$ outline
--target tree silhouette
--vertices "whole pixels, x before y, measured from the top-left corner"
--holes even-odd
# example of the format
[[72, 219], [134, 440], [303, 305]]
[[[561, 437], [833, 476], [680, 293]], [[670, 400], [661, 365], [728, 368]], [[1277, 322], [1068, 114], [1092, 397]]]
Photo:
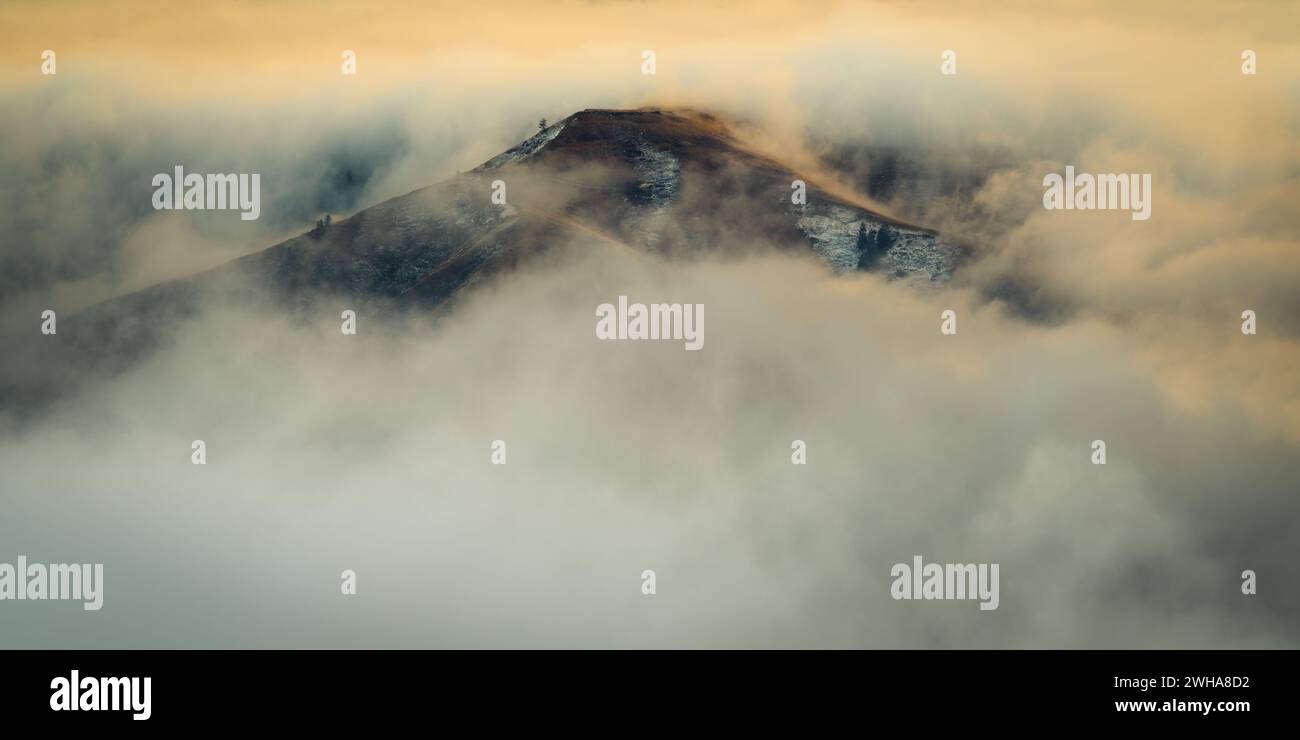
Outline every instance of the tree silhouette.
[[317, 220], [314, 228], [309, 233], [310, 237], [315, 240], [319, 240], [326, 232], [331, 222], [331, 216], [327, 213], [324, 218]]
[[890, 227], [882, 225], [876, 236], [876, 243], [873, 252], [873, 259], [877, 259], [892, 247], [896, 241], [896, 235]]
[[856, 248], [859, 269], [865, 270], [873, 267], [878, 256], [877, 243], [879, 232], [873, 235], [868, 233], [865, 226], [865, 222], [860, 222], [856, 243]]
[[859, 229], [856, 241], [856, 248], [859, 258], [859, 264], [861, 265], [864, 259], [869, 253], [872, 245], [865, 227], [865, 222], [860, 222]]
[[874, 234], [869, 234], [865, 227], [865, 222], [860, 222], [856, 245], [859, 260], [858, 264], [859, 268], [865, 270], [874, 268], [879, 262], [881, 257], [896, 243], [896, 235], [890, 227], [882, 224]]

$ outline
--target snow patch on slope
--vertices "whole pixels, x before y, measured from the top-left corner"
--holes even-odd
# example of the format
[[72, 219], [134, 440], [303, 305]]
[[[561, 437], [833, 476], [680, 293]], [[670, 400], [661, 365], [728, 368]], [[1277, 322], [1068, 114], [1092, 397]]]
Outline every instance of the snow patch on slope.
[[[858, 270], [857, 239], [860, 225], [865, 225], [868, 236], [874, 243], [877, 234], [886, 224], [873, 218], [870, 214], [837, 204], [825, 205], [809, 205], [795, 207], [798, 228], [811, 243], [813, 249], [830, 267], [835, 274], [844, 274]], [[880, 260], [879, 269], [892, 277], [920, 279], [927, 281], [941, 281], [949, 278], [956, 258], [953, 250], [941, 242], [936, 235], [915, 229], [887, 225], [893, 237], [892, 245]]]
[[956, 261], [956, 252], [934, 235], [921, 232], [900, 229], [895, 231], [896, 239], [894, 244], [884, 255], [882, 259], [883, 268], [891, 277], [906, 278], [920, 278], [935, 282], [945, 281], [949, 278]]
[[672, 154], [656, 149], [644, 140], [637, 143], [637, 155], [634, 161], [634, 167], [642, 179], [637, 187], [644, 195], [646, 204], [653, 208], [662, 208], [671, 204], [675, 199], [678, 192], [680, 173], [680, 163]]
[[633, 159], [633, 166], [639, 176], [637, 195], [634, 201], [642, 210], [632, 219], [631, 230], [648, 246], [657, 247], [662, 227], [668, 218], [667, 208], [677, 199], [680, 183], [680, 162], [670, 153], [658, 150], [642, 139], [636, 143], [636, 155]]
[[[430, 271], [453, 255], [460, 245], [470, 243], [502, 224], [517, 217], [518, 213], [514, 206], [492, 204], [483, 194], [488, 191], [489, 178], [468, 174], [439, 188], [374, 206], [355, 222], [354, 244], [365, 245], [351, 256], [347, 271], [350, 288], [358, 292], [395, 295], [412, 288]], [[431, 209], [429, 199], [435, 197], [452, 205], [448, 213]]]
[[797, 228], [811, 241], [813, 250], [826, 261], [834, 273], [841, 274], [857, 270], [858, 256], [856, 247], [857, 225], [861, 220], [857, 212], [837, 205], [827, 207], [807, 206], [802, 207], [803, 214], [797, 219]]
[[537, 153], [548, 143], [557, 137], [566, 125], [566, 121], [562, 120], [547, 127], [517, 145], [494, 157], [479, 167], [480, 170], [494, 169], [519, 162]]

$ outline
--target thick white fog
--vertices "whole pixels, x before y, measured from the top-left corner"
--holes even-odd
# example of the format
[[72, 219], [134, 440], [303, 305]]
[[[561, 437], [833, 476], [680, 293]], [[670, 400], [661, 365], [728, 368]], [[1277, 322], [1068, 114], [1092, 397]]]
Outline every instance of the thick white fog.
[[[68, 316], [97, 301], [200, 270], [304, 232], [324, 212], [339, 217], [474, 167], [551, 121], [583, 108], [694, 105], [735, 121], [742, 140], [827, 187], [939, 231], [971, 257], [947, 284], [921, 287], [867, 273], [834, 278], [820, 262], [746, 243], [699, 260], [668, 261], [616, 248], [574, 243], [477, 288], [436, 321], [417, 315], [398, 325], [361, 310], [355, 337], [339, 332], [341, 303], [328, 300], [292, 316], [266, 304], [210, 302], [158, 351], [119, 375], [97, 377], [42, 411], [0, 407], [0, 560], [105, 564], [102, 610], [63, 600], [4, 604], [0, 648], [673, 646], [694, 647], [1300, 647], [1300, 375], [1300, 230], [1295, 43], [1281, 7], [1248, 5], [1231, 25], [1206, 8], [1134, 9], [1122, 18], [1016, 6], [996, 13], [972, 2], [939, 17], [894, 4], [750, 12], [718, 43], [716, 14], [689, 25], [636, 6], [580, 7], [590, 26], [502, 24], [503, 48], [425, 45], [376, 20], [356, 80], [338, 80], [339, 20], [324, 10], [319, 36], [259, 24], [239, 57], [215, 41], [159, 60], [150, 25], [77, 53], [63, 53], [58, 78], [34, 80], [36, 65], [5, 67], [0, 89], [0, 336], [34, 335], [44, 308]], [[261, 172], [261, 219], [151, 210], [149, 178], [180, 163], [193, 172]], [[1043, 176], [1066, 168], [1152, 175], [1152, 216], [1043, 210]], [[594, 309], [625, 294], [633, 301], [705, 304], [705, 343], [597, 341]], [[999, 608], [982, 612], [975, 602], [893, 600], [890, 568], [920, 555], [929, 563], [1000, 563]], [[1248, 46], [1260, 54], [1260, 75], [1243, 77], [1238, 54]], [[6, 371], [33, 373], [34, 358], [11, 355], [0, 347]], [[643, 48], [660, 52], [654, 79], [637, 71]], [[956, 49], [958, 75], [939, 75], [941, 50]], [[940, 334], [941, 311], [956, 311], [957, 335]], [[206, 441], [207, 465], [191, 465], [191, 441]], [[357, 595], [340, 594], [342, 571], [356, 571]], [[1242, 310], [1257, 312], [1258, 334], [1242, 335]], [[491, 465], [492, 441], [507, 442], [507, 464]], [[791, 464], [792, 441], [807, 443], [807, 465]], [[752, 216], [717, 203], [723, 225]], [[1258, 574], [1258, 594], [1242, 594], [1242, 571]], [[1092, 441], [1106, 441], [1107, 464], [1092, 465]], [[642, 595], [643, 570], [656, 571], [657, 593]], [[322, 57], [317, 78], [268, 70], [310, 68]]]
[[[261, 308], [213, 308], [178, 332], [174, 345], [119, 379], [91, 387], [21, 435], [7, 434], [0, 459], [7, 494], [0, 541], [32, 560], [105, 563], [105, 608], [90, 614], [67, 602], [30, 603], [6, 620], [5, 646], [863, 646], [1294, 646], [1294, 562], [1285, 556], [1294, 527], [1295, 449], [1235, 409], [1228, 390], [1208, 400], [1213, 412], [1183, 408], [1169, 398], [1146, 357], [1153, 349], [1130, 332], [1089, 321], [1043, 329], [955, 291], [922, 292], [872, 276], [832, 279], [818, 262], [775, 256], [683, 266], [613, 249], [566, 255], [486, 287], [438, 326], [375, 327], [362, 312], [356, 337], [340, 333], [337, 306], [321, 306], [316, 326], [294, 325]], [[601, 342], [594, 337], [594, 306], [619, 296], [707, 305], [705, 349], [688, 353], [679, 342]], [[929, 561], [1000, 563], [1001, 606], [985, 613], [971, 601], [907, 602], [889, 597], [890, 567], [920, 554]], [[1260, 573], [1260, 595], [1240, 594], [1240, 571]], [[958, 335], [939, 334], [939, 313], [958, 311]], [[340, 595], [340, 572], [357, 571], [357, 596]], [[1092, 439], [1108, 442], [1108, 464], [1090, 464]], [[193, 439], [207, 442], [207, 465], [190, 464]], [[640, 593], [642, 570], [656, 570], [657, 594]], [[807, 443], [807, 465], [790, 464], [794, 439]], [[507, 464], [490, 464], [492, 441], [507, 443]]]

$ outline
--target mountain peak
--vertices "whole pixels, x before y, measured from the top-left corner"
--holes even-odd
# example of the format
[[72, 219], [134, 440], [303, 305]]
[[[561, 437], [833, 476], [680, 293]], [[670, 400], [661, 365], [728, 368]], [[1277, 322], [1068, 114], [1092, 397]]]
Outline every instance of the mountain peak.
[[474, 170], [378, 204], [212, 270], [154, 286], [86, 309], [67, 320], [68, 353], [109, 372], [154, 348], [173, 322], [195, 312], [202, 296], [211, 292], [245, 302], [253, 289], [289, 305], [309, 305], [312, 296], [343, 296], [351, 306], [390, 310], [437, 307], [484, 280], [508, 271], [536, 254], [564, 245], [629, 248], [673, 258], [712, 252], [744, 253], [757, 247], [818, 256], [836, 273], [870, 270], [919, 282], [944, 281], [955, 265], [955, 253], [933, 231], [887, 217], [821, 189], [784, 164], [746, 148], [725, 121], [704, 111], [645, 108], [633, 110], [585, 109], [549, 125]]
[[[811, 248], [837, 273], [865, 268], [885, 270], [890, 276], [939, 281], [947, 278], [956, 260], [955, 252], [942, 243], [933, 230], [896, 219], [830, 192], [792, 168], [746, 146], [724, 119], [709, 112], [688, 108], [641, 108], [632, 110], [584, 109], [552, 124], [477, 168], [470, 174], [499, 176], [505, 170], [545, 171], [553, 181], [575, 182], [568, 173], [583, 172], [589, 177], [593, 165], [608, 176], [603, 183], [589, 182], [575, 186], [623, 193], [623, 203], [600, 202], [580, 196], [569, 207], [570, 214], [614, 211], [623, 215], [613, 229], [633, 245], [664, 251], [699, 251], [726, 242], [774, 243], [799, 248]], [[684, 218], [696, 227], [684, 233], [673, 233]], [[864, 253], [879, 245], [882, 253], [864, 260]]]
[[[436, 305], [488, 275], [557, 244], [593, 240], [671, 256], [719, 250], [749, 250], [757, 244], [817, 254], [837, 273], [873, 268], [895, 277], [935, 281], [947, 278], [956, 256], [931, 230], [894, 219], [824, 191], [789, 167], [745, 147], [722, 118], [694, 109], [641, 108], [632, 110], [584, 109], [551, 124], [469, 172], [385, 202], [181, 283], [195, 284], [232, 270], [247, 274], [287, 299], [314, 292], [342, 293], [363, 301], [374, 298]], [[174, 283], [144, 292], [176, 292]]]

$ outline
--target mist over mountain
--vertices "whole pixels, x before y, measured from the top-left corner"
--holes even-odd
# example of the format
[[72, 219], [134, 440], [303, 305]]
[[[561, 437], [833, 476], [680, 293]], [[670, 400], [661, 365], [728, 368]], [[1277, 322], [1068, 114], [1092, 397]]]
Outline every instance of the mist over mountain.
[[[327, 299], [374, 317], [436, 308], [482, 282], [561, 246], [594, 249], [631, 249], [670, 259], [696, 259], [776, 251], [816, 255], [836, 275], [866, 269], [924, 284], [947, 281], [961, 256], [932, 230], [905, 222], [823, 189], [792, 168], [747, 148], [717, 116], [695, 110], [584, 110], [556, 122], [471, 171], [372, 206], [225, 265], [98, 304], [63, 319], [60, 343], [66, 343], [63, 357], [48, 355], [50, 341], [26, 339], [43, 364], [114, 372], [142, 358], [205, 298], [239, 301], [262, 298], [290, 309]], [[0, 394], [11, 399], [51, 397], [61, 392], [55, 375], [37, 370], [27, 377], [7, 377]]]
[[[492, 273], [564, 241], [584, 240], [676, 257], [697, 257], [710, 250], [742, 252], [751, 244], [771, 245], [798, 253], [811, 249], [839, 273], [871, 267], [893, 276], [938, 281], [949, 277], [958, 257], [933, 231], [892, 218], [821, 189], [788, 166], [746, 149], [717, 117], [701, 112], [649, 109], [637, 111], [586, 110], [562, 119], [468, 173], [384, 202], [238, 261], [223, 270], [238, 270], [287, 299], [309, 291], [362, 299], [384, 297], [433, 306]], [[874, 245], [883, 228], [890, 243], [877, 264], [862, 265], [858, 239], [861, 225]], [[492, 201], [495, 182], [504, 185], [500, 204]], [[800, 184], [799, 203], [793, 203], [795, 182]]]
[[[90, 617], [59, 602], [26, 603], [0, 623], [0, 647], [1295, 647], [1300, 645], [1300, 513], [1294, 491], [1300, 476], [1300, 242], [1294, 10], [1272, 2], [1122, 9], [957, 3], [938, 15], [905, 3], [755, 5], [749, 12], [695, 3], [560, 3], [444, 8], [424, 2], [360, 19], [357, 6], [322, 5], [310, 20], [268, 4], [68, 13], [33, 3], [61, 56], [58, 76], [36, 77], [28, 24], [0, 23], [0, 93], [7, 115], [0, 120], [0, 543], [35, 560], [104, 563], [105, 607]], [[150, 209], [150, 178], [183, 164], [187, 172], [261, 172], [262, 216]], [[1002, 596], [994, 612], [963, 601], [903, 602], [890, 596], [892, 565], [924, 561], [1000, 563]], [[1042, 179], [1065, 168], [1152, 176], [1151, 219], [1137, 223], [1122, 212], [1045, 210]], [[600, 341], [594, 311], [619, 299], [705, 306], [704, 348], [687, 353], [680, 342]], [[357, 49], [361, 73], [339, 75], [338, 50]], [[1260, 75], [1240, 73], [1243, 48], [1259, 52]], [[358, 573], [358, 596], [339, 594], [344, 569]], [[941, 50], [956, 50], [959, 73], [940, 74]], [[39, 333], [44, 309], [58, 310], [58, 334]], [[645, 48], [658, 50], [657, 75], [638, 69]], [[643, 570], [658, 572], [658, 594], [641, 594]], [[343, 311], [357, 311], [357, 334], [340, 332]], [[1245, 309], [1258, 314], [1258, 334], [1241, 333]], [[508, 444], [509, 464], [492, 464], [494, 442]], [[1094, 440], [1107, 443], [1107, 464], [1090, 461]], [[1258, 594], [1241, 592], [1246, 570], [1258, 574]], [[206, 464], [191, 463], [194, 441], [206, 442]], [[792, 464], [793, 443], [806, 444], [807, 464]]]

